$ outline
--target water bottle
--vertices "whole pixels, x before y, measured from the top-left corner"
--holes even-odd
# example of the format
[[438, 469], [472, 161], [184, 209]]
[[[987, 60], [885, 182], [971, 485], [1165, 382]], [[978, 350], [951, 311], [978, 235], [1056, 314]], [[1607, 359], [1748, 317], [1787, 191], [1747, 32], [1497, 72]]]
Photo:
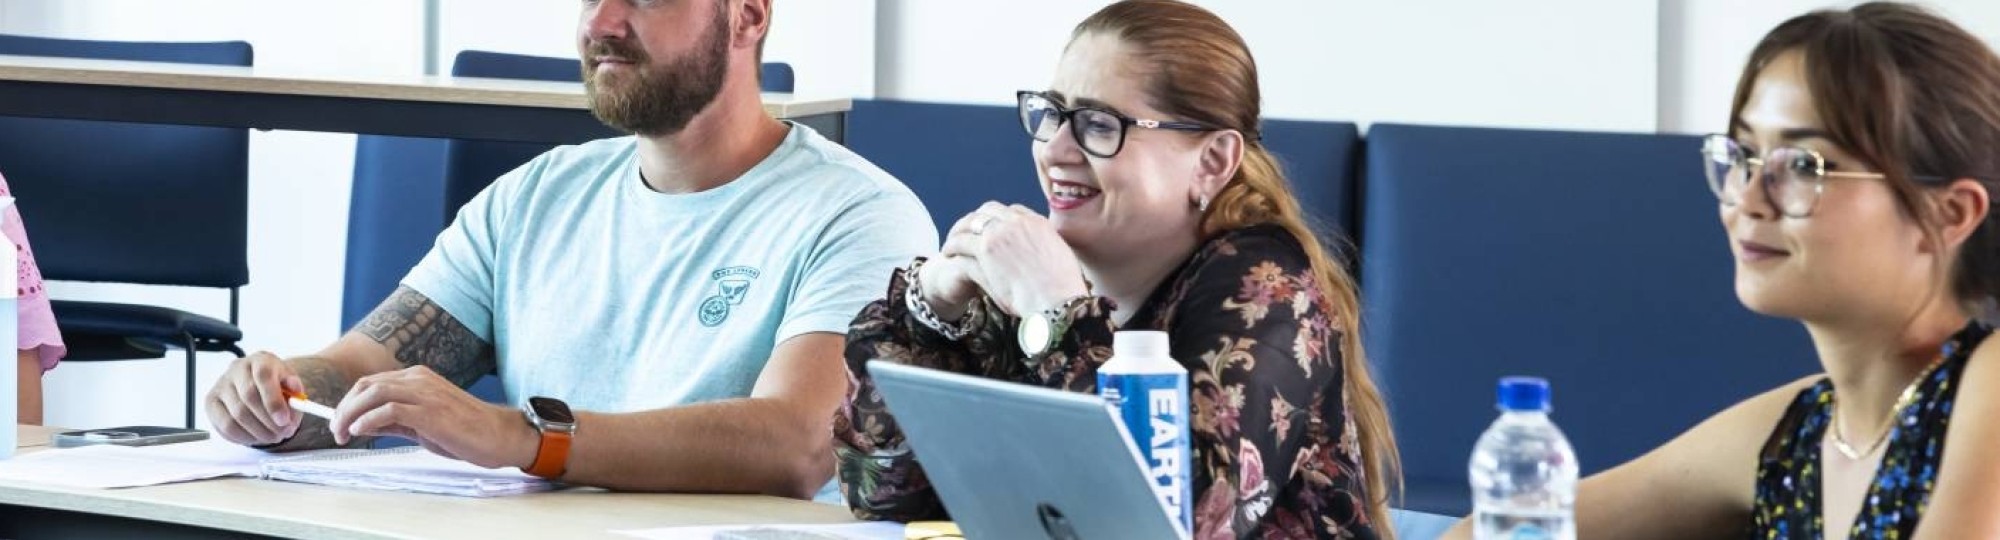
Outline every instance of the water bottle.
[[1474, 502], [1474, 539], [1549, 539], [1572, 540], [1576, 537], [1573, 508], [1579, 474], [1574, 451], [1561, 431], [1549, 420], [1550, 392], [1547, 380], [1530, 377], [1507, 377], [1500, 380], [1497, 393], [1500, 416], [1479, 438], [1468, 466]]
[[1186, 532], [1191, 532], [1192, 506], [1189, 431], [1189, 383], [1187, 370], [1171, 357], [1167, 333], [1158, 331], [1119, 331], [1114, 334], [1113, 356], [1097, 370], [1100, 395], [1113, 405], [1137, 448], [1154, 492], [1170, 517]]

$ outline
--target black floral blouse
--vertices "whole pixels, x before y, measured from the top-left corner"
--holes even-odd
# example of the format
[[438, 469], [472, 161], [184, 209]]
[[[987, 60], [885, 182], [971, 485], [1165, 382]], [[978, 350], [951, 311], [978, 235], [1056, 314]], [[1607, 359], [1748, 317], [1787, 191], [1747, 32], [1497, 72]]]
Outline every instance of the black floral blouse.
[[[1282, 227], [1262, 225], [1225, 233], [1208, 241], [1142, 304], [1124, 327], [1168, 331], [1173, 355], [1189, 370], [1193, 411], [1191, 415], [1195, 538], [1377, 538], [1365, 511], [1369, 501], [1356, 428], [1346, 414], [1340, 342], [1348, 321], [1331, 319], [1302, 246]], [[1113, 304], [1104, 298], [1077, 306], [1071, 329], [1042, 361], [1030, 366], [1013, 338], [1017, 320], [997, 315], [962, 340], [952, 341], [912, 318], [903, 300], [905, 278], [898, 270], [884, 299], [870, 304], [852, 324], [845, 354], [851, 379], [849, 395], [835, 423], [840, 482], [853, 513], [863, 519], [904, 521], [947, 518], [946, 512], [865, 370], [866, 361], [879, 359], [1078, 392], [1095, 393], [1096, 369], [1111, 356]], [[996, 315], [990, 304], [976, 307]]]

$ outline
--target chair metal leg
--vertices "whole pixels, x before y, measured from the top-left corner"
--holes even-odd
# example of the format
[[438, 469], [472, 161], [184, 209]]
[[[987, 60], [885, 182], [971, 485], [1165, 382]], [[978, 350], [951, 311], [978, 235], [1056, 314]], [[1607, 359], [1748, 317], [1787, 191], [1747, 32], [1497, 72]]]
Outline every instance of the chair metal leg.
[[185, 383], [186, 401], [184, 411], [184, 422], [187, 429], [195, 429], [195, 404], [198, 399], [196, 393], [196, 362], [197, 346], [195, 338], [190, 334], [183, 333], [186, 354]]

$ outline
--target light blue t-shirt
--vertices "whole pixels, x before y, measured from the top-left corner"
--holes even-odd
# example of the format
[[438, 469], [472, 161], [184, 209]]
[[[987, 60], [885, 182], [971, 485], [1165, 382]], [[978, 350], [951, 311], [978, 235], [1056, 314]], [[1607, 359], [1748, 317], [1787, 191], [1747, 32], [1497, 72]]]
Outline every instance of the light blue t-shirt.
[[608, 139], [552, 150], [504, 176], [467, 203], [403, 283], [429, 298], [496, 348], [500, 377], [512, 401], [543, 395], [562, 399], [581, 411], [628, 412], [747, 396], [777, 344], [804, 333], [842, 333], [862, 307], [882, 295], [893, 268], [936, 249], [937, 233], [921, 203], [903, 184], [862, 158], [805, 127], [791, 123], [789, 134], [771, 155], [729, 184], [694, 194], [664, 194], [649, 189], [640, 178], [634, 137]]

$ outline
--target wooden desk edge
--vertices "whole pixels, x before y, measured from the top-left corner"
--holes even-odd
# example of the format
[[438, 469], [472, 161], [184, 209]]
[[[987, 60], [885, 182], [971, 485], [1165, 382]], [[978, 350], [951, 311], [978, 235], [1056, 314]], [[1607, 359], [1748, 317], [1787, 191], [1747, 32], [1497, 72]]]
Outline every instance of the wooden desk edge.
[[[397, 539], [408, 538], [344, 524], [339, 526], [274, 517], [267, 515], [208, 506], [174, 504], [160, 501], [119, 497], [120, 489], [89, 489], [20, 482], [0, 481], [0, 505], [26, 506], [59, 511], [119, 517], [189, 526], [204, 529], [254, 534], [286, 538]], [[248, 479], [203, 480], [207, 482], [252, 481]]]
[[[195, 66], [169, 71], [116, 70], [81, 61], [76, 67], [13, 64], [0, 57], [0, 80], [29, 82], [292, 95], [584, 110], [589, 103], [579, 84], [466, 77], [437, 77], [423, 79], [450, 84], [423, 84], [371, 81], [342, 81], [300, 77], [262, 76], [249, 72], [251, 68], [234, 68], [244, 73], [225, 72], [230, 68], [214, 66]], [[849, 111], [853, 105], [850, 98], [802, 98], [793, 94], [767, 93], [763, 95], [765, 112], [781, 119]], [[129, 63], [140, 67], [149, 63]]]
[[[378, 539], [403, 537], [377, 531], [298, 520], [283, 519], [255, 513], [191, 504], [183, 505], [123, 496], [125, 489], [90, 489], [0, 480], [0, 505], [24, 506], [60, 511], [114, 516], [228, 531], [291, 538], [357, 538]], [[52, 435], [73, 429], [54, 427], [17, 424], [17, 455], [52, 449]], [[251, 481], [247, 479], [220, 479], [207, 482]]]
[[[295, 515], [265, 507], [243, 507], [220, 504], [203, 496], [180, 500], [172, 493], [177, 490], [196, 490], [209, 493], [244, 488], [264, 492], [253, 496], [286, 500], [298, 493], [301, 501], [326, 501], [321, 495], [357, 498], [400, 497], [411, 499], [445, 496], [369, 492], [350, 489], [242, 478], [226, 478], [134, 488], [112, 489], [79, 488], [15, 481], [0, 481], [0, 506], [28, 507], [84, 515], [113, 516], [194, 528], [291, 538], [358, 539], [368, 540], [430, 538], [437, 531], [407, 526], [407, 522], [327, 519], [323, 516]], [[853, 518], [841, 507], [751, 495], [647, 494], [611, 495], [629, 497], [606, 507], [591, 501], [590, 507], [604, 509], [608, 520], [580, 519], [579, 523], [594, 523], [587, 528], [574, 531], [578, 537], [616, 537], [615, 530], [711, 524], [715, 507], [732, 508], [726, 512], [758, 515], [739, 521], [744, 524], [779, 516], [775, 522], [790, 523], [842, 522]], [[590, 488], [554, 493], [487, 499], [444, 498], [462, 508], [465, 504], [518, 506], [530, 497], [561, 497], [573, 491], [587, 497], [599, 496]], [[49, 450], [49, 446], [29, 446], [67, 428], [16, 425], [21, 445], [16, 455]], [[674, 523], [674, 513], [708, 514], [690, 522]], [[536, 505], [573, 506], [578, 499], [556, 498]], [[624, 521], [637, 505], [648, 519]], [[489, 534], [493, 531], [475, 527], [464, 532], [471, 535]], [[333, 507], [319, 508], [345, 508], [338, 500]], [[635, 503], [631, 496], [646, 498]], [[653, 521], [656, 512], [662, 519]]]

